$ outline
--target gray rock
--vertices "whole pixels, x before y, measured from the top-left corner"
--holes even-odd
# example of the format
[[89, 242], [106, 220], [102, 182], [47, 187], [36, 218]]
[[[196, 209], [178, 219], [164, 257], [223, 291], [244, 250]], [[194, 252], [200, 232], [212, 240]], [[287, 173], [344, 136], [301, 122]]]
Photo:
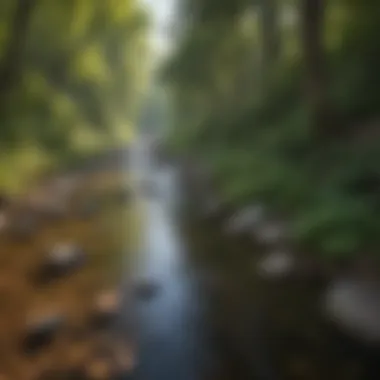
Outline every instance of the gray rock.
[[294, 256], [290, 253], [286, 251], [274, 251], [265, 256], [258, 264], [257, 269], [260, 276], [267, 279], [274, 279], [283, 278], [291, 274], [295, 270], [296, 264]]
[[226, 232], [232, 234], [243, 233], [247, 232], [254, 227], [259, 225], [263, 220], [265, 213], [265, 208], [261, 205], [253, 205], [238, 212], [228, 220], [226, 227]]
[[343, 330], [348, 334], [360, 340], [365, 343], [380, 343], [380, 282], [375, 281], [363, 280], [351, 277], [347, 277], [334, 280], [327, 290], [323, 299], [323, 311], [328, 319], [333, 322], [336, 326]]

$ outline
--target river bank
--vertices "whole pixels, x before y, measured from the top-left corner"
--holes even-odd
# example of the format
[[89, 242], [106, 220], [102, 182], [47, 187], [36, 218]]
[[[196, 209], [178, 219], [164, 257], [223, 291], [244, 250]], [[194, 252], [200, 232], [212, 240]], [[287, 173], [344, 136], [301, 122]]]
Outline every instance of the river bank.
[[216, 325], [215, 339], [217, 347], [221, 342], [241, 363], [241, 370], [248, 378], [267, 379], [349, 379], [376, 378], [378, 371], [374, 365], [377, 351], [376, 344], [369, 344], [361, 337], [356, 337], [345, 329], [344, 323], [324, 313], [323, 303], [330, 283], [337, 274], [336, 269], [317, 267], [318, 271], [325, 271], [323, 276], [316, 276], [314, 271], [283, 276], [265, 276], [258, 270], [260, 263], [272, 250], [245, 233], [231, 233], [226, 228], [238, 211], [224, 206], [206, 175], [195, 169], [191, 170], [184, 165], [184, 181], [189, 194], [186, 229], [191, 231], [194, 247], [191, 251], [196, 253], [194, 260], [205, 273], [205, 282], [209, 295], [210, 320]]
[[[0, 329], [1, 338], [0, 375], [7, 379], [30, 379], [73, 378], [81, 374], [93, 378], [109, 378], [117, 373], [129, 373], [133, 367], [134, 353], [134, 341], [128, 335], [114, 334], [115, 323], [112, 316], [106, 328], [93, 325], [91, 320], [101, 313], [118, 313], [121, 308], [128, 310], [128, 303], [120, 288], [128, 283], [129, 256], [134, 248], [128, 246], [128, 237], [136, 238], [138, 220], [134, 202], [128, 202], [125, 196], [120, 196], [125, 192], [128, 181], [123, 160], [124, 154], [115, 152], [84, 167], [77, 166], [77, 170], [54, 173], [20, 198], [13, 199], [3, 211], [3, 219], [9, 222], [4, 226], [0, 240], [1, 274], [1, 292]], [[54, 258], [59, 259], [54, 268], [60, 268], [58, 273], [50, 264], [49, 274], [55, 273], [48, 283], [35, 282], [36, 274]], [[33, 338], [34, 345], [25, 351], [24, 344], [38, 332], [39, 339]], [[15, 224], [22, 225], [17, 234], [13, 234]], [[75, 259], [68, 267], [66, 257]], [[55, 322], [54, 326], [50, 324], [51, 317]]]

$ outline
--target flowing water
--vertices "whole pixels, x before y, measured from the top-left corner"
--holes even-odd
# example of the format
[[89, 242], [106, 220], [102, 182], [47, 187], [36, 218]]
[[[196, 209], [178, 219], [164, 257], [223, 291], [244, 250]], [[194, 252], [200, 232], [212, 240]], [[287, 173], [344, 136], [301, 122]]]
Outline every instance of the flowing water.
[[187, 259], [188, 255], [185, 239], [181, 235], [178, 220], [178, 206], [180, 202], [176, 171], [172, 168], [155, 168], [150, 160], [145, 146], [139, 145], [133, 153], [132, 161], [138, 178], [151, 181], [153, 185], [152, 193], [142, 199], [142, 209], [145, 215], [145, 229], [144, 240], [136, 268], [136, 277], [153, 283], [156, 288], [156, 293], [151, 299], [138, 301], [137, 310], [140, 346], [139, 357], [139, 364], [136, 375], [136, 379], [149, 380], [168, 380], [173, 379], [190, 380], [201, 379], [207, 369], [207, 363], [206, 359], [209, 353], [202, 323], [202, 299], [197, 281], [196, 273]]

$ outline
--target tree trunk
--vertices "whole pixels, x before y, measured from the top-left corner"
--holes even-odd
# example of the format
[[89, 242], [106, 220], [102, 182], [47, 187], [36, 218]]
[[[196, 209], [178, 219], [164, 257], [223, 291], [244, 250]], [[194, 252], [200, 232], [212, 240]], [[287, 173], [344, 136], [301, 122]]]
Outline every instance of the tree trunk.
[[320, 134], [325, 134], [326, 129], [332, 126], [332, 115], [331, 106], [328, 100], [326, 71], [323, 47], [323, 36], [324, 16], [325, 4], [324, 0], [302, 0], [301, 4], [302, 30], [303, 50], [305, 66], [306, 82], [306, 94], [311, 110], [313, 119]]
[[278, 4], [277, 0], [261, 0], [260, 7], [260, 11], [262, 43], [262, 59], [263, 65], [265, 70], [272, 65], [278, 59], [279, 55], [280, 46], [279, 23], [279, 13]]
[[273, 66], [279, 58], [280, 48], [280, 35], [279, 22], [280, 15], [278, 3], [278, 0], [260, 0], [259, 5], [259, 22], [261, 46], [261, 53], [258, 77], [259, 78], [259, 86], [261, 95], [265, 96]]
[[19, 76], [22, 58], [22, 54], [24, 50], [28, 31], [32, 13], [37, 3], [37, 0], [18, 0], [15, 11], [12, 23], [10, 27], [9, 38], [4, 52], [3, 61], [0, 65], [0, 93], [1, 103], [3, 103], [4, 98], [13, 87]]

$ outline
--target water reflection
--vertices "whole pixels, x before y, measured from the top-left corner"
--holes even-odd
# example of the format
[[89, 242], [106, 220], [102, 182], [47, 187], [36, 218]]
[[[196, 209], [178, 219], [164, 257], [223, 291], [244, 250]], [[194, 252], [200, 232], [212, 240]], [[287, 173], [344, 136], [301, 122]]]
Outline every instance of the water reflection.
[[140, 300], [138, 306], [138, 318], [140, 330], [140, 364], [136, 375], [138, 379], [146, 380], [153, 379], [174, 380], [178, 379], [187, 380], [201, 379], [204, 367], [203, 359], [207, 356], [201, 352], [207, 350], [201, 326], [201, 303], [193, 271], [186, 259], [186, 253], [184, 243], [181, 238], [175, 218], [176, 188], [176, 179], [174, 171], [167, 169], [156, 174], [152, 177], [159, 190], [153, 198], [147, 199], [144, 203], [144, 210], [147, 220], [145, 242], [138, 267], [138, 278], [146, 279], [157, 285], [159, 289], [153, 298], [146, 300]]

